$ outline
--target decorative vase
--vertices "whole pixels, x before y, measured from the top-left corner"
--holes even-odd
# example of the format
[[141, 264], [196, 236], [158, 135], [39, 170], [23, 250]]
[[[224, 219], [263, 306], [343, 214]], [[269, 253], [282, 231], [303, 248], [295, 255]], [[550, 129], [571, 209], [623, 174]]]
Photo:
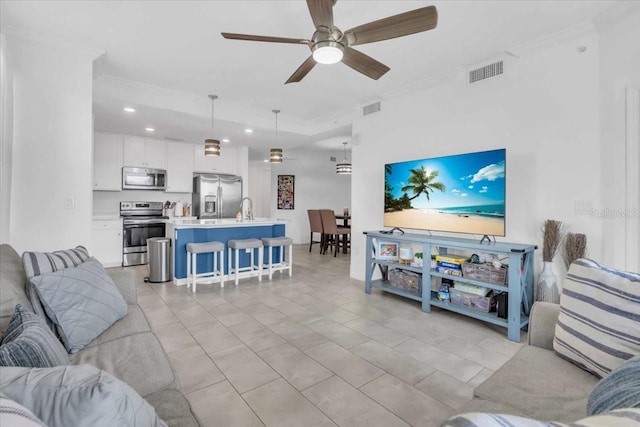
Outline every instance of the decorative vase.
[[557, 281], [557, 277], [554, 273], [552, 267], [552, 262], [548, 261], [544, 261], [542, 270], [538, 276], [536, 296], [536, 300], [539, 301], [549, 302], [558, 304], [560, 297]]

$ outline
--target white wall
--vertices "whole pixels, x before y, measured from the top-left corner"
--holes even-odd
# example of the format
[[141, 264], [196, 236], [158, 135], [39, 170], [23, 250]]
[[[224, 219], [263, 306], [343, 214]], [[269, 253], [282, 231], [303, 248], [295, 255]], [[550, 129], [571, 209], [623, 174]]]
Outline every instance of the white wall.
[[7, 41], [5, 35], [0, 33], [0, 243], [8, 242], [10, 237], [10, 207], [11, 185], [11, 175], [12, 169], [11, 165], [13, 138], [13, 83], [12, 68], [7, 62]]
[[271, 217], [271, 168], [270, 163], [266, 163], [262, 161], [251, 161], [249, 164], [249, 178], [252, 184], [249, 188], [248, 196], [252, 199], [255, 217]]
[[[335, 170], [336, 163], [330, 161], [330, 156], [342, 155], [342, 150], [332, 154], [325, 151], [319, 151], [300, 149], [289, 149], [284, 152], [285, 158], [283, 164], [272, 164], [271, 169], [271, 217], [279, 218], [288, 220], [287, 227], [287, 235], [292, 238], [295, 244], [304, 243], [309, 243], [309, 225], [307, 209], [332, 209], [337, 212], [341, 213], [345, 207], [351, 207], [351, 175], [336, 175]], [[277, 175], [295, 175], [295, 210], [277, 210]]]
[[90, 224], [92, 205], [92, 61], [99, 55], [98, 51], [73, 49], [7, 36], [7, 52], [13, 78], [13, 127], [9, 241], [18, 252], [26, 250], [52, 250], [90, 243]]
[[[604, 252], [602, 223], [583, 212], [577, 212], [575, 204], [601, 206], [603, 193], [599, 114], [598, 36], [591, 31], [584, 34], [533, 49], [519, 58], [505, 58], [505, 75], [471, 85], [457, 78], [423, 91], [384, 101], [381, 112], [363, 118], [354, 125], [354, 170], [352, 186], [353, 198], [352, 276], [363, 280], [365, 272], [363, 230], [377, 230], [383, 227], [383, 199], [384, 163], [500, 148], [507, 149], [506, 174], [506, 237], [498, 240], [541, 245], [540, 228], [545, 219], [562, 220], [572, 231], [587, 233], [590, 257], [611, 262]], [[555, 271], [561, 277], [564, 273], [564, 267], [558, 256]], [[580, 54], [576, 48], [581, 45], [589, 48]], [[541, 261], [539, 252], [535, 260], [538, 268]]]
[[[602, 206], [594, 207], [600, 211], [599, 221], [603, 224], [605, 236], [604, 250], [611, 260], [613, 265], [632, 271], [640, 271], [640, 229], [638, 225], [640, 221], [640, 186], [638, 171], [640, 167], [639, 133], [640, 111], [626, 112], [627, 96], [636, 96], [636, 103], [640, 86], [640, 51], [637, 40], [640, 40], [640, 8], [636, 4], [634, 10], [622, 7], [615, 8], [599, 22], [600, 44], [601, 49], [600, 74], [601, 100], [600, 98], [602, 148], [604, 197]], [[635, 114], [635, 123], [627, 124], [627, 113]], [[635, 132], [626, 130], [628, 126], [636, 125]]]

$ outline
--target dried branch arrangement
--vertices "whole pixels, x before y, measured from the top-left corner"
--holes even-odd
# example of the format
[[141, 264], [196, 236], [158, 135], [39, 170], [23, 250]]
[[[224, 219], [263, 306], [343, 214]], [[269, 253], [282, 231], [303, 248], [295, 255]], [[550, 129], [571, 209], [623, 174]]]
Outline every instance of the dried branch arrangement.
[[561, 221], [553, 220], [546, 220], [543, 227], [543, 261], [547, 262], [551, 262], [555, 256], [563, 236], [563, 225]]
[[586, 235], [578, 233], [572, 233], [568, 232], [566, 236], [565, 241], [565, 245], [563, 257], [567, 268], [576, 260], [585, 256], [586, 252], [586, 248], [587, 242]]

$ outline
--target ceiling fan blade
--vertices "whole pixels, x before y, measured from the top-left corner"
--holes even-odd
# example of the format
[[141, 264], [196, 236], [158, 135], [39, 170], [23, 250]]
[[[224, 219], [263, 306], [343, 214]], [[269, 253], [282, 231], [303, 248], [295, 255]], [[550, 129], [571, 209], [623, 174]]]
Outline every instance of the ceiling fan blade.
[[306, 61], [302, 63], [302, 64], [290, 77], [285, 83], [285, 84], [298, 82], [302, 80], [311, 70], [316, 64], [316, 62], [311, 55]]
[[222, 36], [227, 39], [241, 40], [250, 41], [273, 42], [279, 43], [302, 44], [309, 45], [311, 41], [303, 39], [289, 38], [266, 36], [252, 35], [221, 32]]
[[347, 47], [344, 51], [342, 62], [353, 69], [375, 80], [377, 80], [390, 70], [389, 67], [363, 53], [354, 49]]
[[307, 4], [313, 21], [316, 28], [322, 27], [333, 28], [333, 13], [332, 9], [335, 2], [335, 0], [307, 0]]
[[438, 18], [437, 10], [435, 6], [428, 6], [375, 21], [353, 28], [344, 32], [349, 41], [349, 46], [375, 42], [399, 37], [430, 30], [436, 27]]

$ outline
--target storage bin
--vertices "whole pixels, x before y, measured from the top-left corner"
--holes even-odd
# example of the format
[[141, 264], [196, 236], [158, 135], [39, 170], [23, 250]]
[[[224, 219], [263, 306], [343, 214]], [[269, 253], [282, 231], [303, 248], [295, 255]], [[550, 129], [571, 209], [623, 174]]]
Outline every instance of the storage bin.
[[405, 290], [417, 294], [421, 294], [422, 274], [406, 270], [400, 269], [391, 269], [389, 272], [389, 285], [396, 288]]
[[492, 263], [488, 263], [480, 264], [476, 263], [464, 262], [462, 265], [462, 272], [463, 277], [500, 285], [505, 285], [508, 274], [508, 267], [503, 265], [498, 269], [495, 268]]
[[464, 292], [454, 288], [450, 288], [451, 301], [452, 303], [479, 310], [485, 312], [492, 312], [496, 310], [496, 300], [495, 296], [492, 292], [485, 297]]

